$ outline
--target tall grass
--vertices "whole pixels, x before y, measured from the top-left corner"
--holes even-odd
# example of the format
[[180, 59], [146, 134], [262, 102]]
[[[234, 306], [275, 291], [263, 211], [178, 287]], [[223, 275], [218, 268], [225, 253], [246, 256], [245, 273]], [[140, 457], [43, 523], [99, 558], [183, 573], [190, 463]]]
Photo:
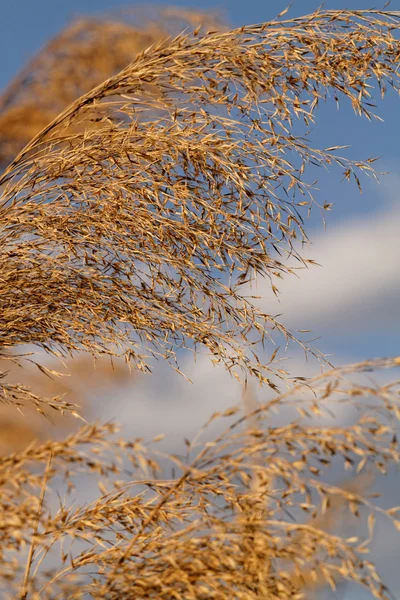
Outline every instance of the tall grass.
[[[304, 265], [301, 242], [307, 240], [305, 218], [316, 202], [314, 167], [330, 167], [359, 186], [362, 174], [374, 175], [373, 160], [351, 161], [338, 147], [314, 148], [304, 131], [316, 122], [318, 104], [331, 95], [339, 102], [349, 99], [356, 113], [372, 119], [373, 85], [383, 97], [387, 84], [399, 92], [400, 13], [380, 11], [319, 11], [301, 18], [276, 20], [231, 31], [195, 31], [166, 39], [165, 29], [140, 31], [119, 22], [80, 21], [51, 42], [2, 95], [2, 161], [17, 153], [0, 177], [0, 346], [2, 359], [22, 364], [31, 358], [22, 349], [32, 344], [62, 359], [82, 353], [123, 357], [135, 369], [149, 371], [152, 357], [167, 359], [177, 370], [180, 350], [207, 350], [213, 363], [220, 363], [239, 379], [255, 378], [275, 391], [274, 399], [237, 416], [234, 408], [209, 420], [227, 420], [227, 427], [211, 442], [187, 441], [187, 457], [163, 456], [140, 440], [120, 440], [113, 425], [87, 425], [63, 440], [33, 444], [0, 460], [0, 577], [4, 598], [242, 598], [301, 598], [345, 580], [364, 586], [378, 599], [391, 596], [366, 554], [373, 538], [376, 516], [386, 518], [398, 529], [397, 508], [383, 510], [367, 492], [371, 477], [397, 463], [398, 383], [381, 385], [355, 383], [351, 375], [400, 366], [399, 358], [372, 361], [331, 370], [313, 380], [300, 379], [284, 394], [277, 387], [288, 375], [279, 366], [275, 349], [265, 358], [269, 343], [279, 338], [301, 344], [306, 351], [316, 353], [271, 316], [259, 310], [241, 291], [256, 275], [268, 277], [275, 292], [280, 278], [291, 274], [287, 259], [294, 255]], [[5, 370], [0, 380], [1, 400], [17, 406], [30, 403], [42, 413], [79, 411], [64, 395], [45, 397], [23, 384], [8, 383]], [[90, 504], [70, 504], [68, 495], [82, 480], [97, 481], [100, 492]], [[341, 427], [331, 415], [344, 401], [359, 409], [353, 423]], [[336, 486], [328, 482], [330, 469], [340, 463], [350, 472], [350, 482]], [[280, 427], [271, 425], [271, 412], [292, 406], [297, 414]], [[368, 532], [363, 537], [347, 536], [346, 525], [358, 516]], [[35, 359], [39, 370], [54, 378], [58, 372]], [[18, 151], [28, 133], [34, 137]], [[59, 494], [58, 508], [50, 488]], [[39, 101], [31, 108], [32, 91]]]

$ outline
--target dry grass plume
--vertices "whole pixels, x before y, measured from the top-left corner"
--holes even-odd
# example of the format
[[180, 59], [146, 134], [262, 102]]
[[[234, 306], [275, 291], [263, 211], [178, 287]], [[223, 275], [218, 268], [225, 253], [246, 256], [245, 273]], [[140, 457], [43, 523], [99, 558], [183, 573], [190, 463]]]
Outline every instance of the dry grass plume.
[[[399, 358], [371, 361], [330, 371], [312, 380], [300, 381], [284, 395], [275, 385], [288, 374], [277, 367], [275, 350], [266, 360], [263, 348], [281, 338], [308, 346], [284, 328], [273, 315], [263, 313], [240, 291], [257, 275], [269, 278], [274, 291], [281, 277], [291, 275], [286, 259], [294, 254], [304, 264], [301, 242], [307, 240], [305, 218], [318, 203], [314, 180], [316, 167], [328, 167], [360, 186], [361, 175], [374, 175], [373, 158], [354, 162], [339, 147], [315, 148], [305, 133], [317, 121], [318, 105], [330, 95], [339, 102], [350, 101], [356, 114], [371, 118], [376, 89], [382, 97], [388, 85], [399, 92], [400, 12], [320, 10], [304, 17], [274, 21], [238, 29], [205, 32], [203, 28], [169, 37], [168, 23], [140, 28], [120, 20], [80, 20], [65, 30], [31, 61], [0, 98], [0, 158], [5, 167], [0, 177], [0, 352], [3, 364], [32, 364], [27, 348], [38, 347], [53, 357], [65, 359], [83, 354], [124, 358], [133, 368], [149, 371], [152, 357], [167, 359], [179, 371], [178, 356], [181, 349], [206, 350], [212, 359], [243, 379], [252, 377], [276, 390], [276, 397], [235, 416], [236, 408], [209, 420], [226, 419], [227, 427], [211, 442], [187, 442], [187, 457], [164, 456], [144, 440], [120, 440], [113, 425], [86, 425], [62, 440], [36, 442], [0, 458], [0, 583], [2, 597], [26, 600], [58, 598], [157, 599], [299, 599], [345, 580], [365, 587], [378, 599], [392, 598], [367, 555], [377, 518], [386, 518], [399, 529], [398, 507], [383, 510], [368, 492], [369, 479], [398, 463], [399, 384], [356, 384], [351, 375], [400, 366]], [[40, 412], [78, 412], [74, 402], [59, 389], [46, 395], [36, 389], [33, 375], [27, 384], [8, 380], [6, 365], [0, 374], [0, 401], [17, 407], [29, 403]], [[357, 407], [357, 419], [343, 427], [332, 417], [339, 403]], [[271, 412], [291, 407], [298, 412], [280, 427], [271, 425]], [[350, 481], [334, 486], [328, 473], [339, 462], [349, 473]], [[358, 517], [365, 532], [349, 537], [342, 525]], [[200, 16], [170, 10], [166, 18], [191, 23]], [[40, 372], [56, 378], [55, 369], [35, 359]], [[84, 502], [71, 502], [71, 494], [83, 487]], [[88, 501], [88, 489], [96, 481], [101, 492]]]

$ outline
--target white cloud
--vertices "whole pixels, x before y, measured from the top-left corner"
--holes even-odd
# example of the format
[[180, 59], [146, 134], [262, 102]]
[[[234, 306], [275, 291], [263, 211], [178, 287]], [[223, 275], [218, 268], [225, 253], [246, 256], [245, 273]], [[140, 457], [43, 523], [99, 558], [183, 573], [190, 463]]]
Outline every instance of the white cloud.
[[[162, 445], [163, 449], [173, 453], [184, 452], [184, 438], [192, 440], [208, 420], [213, 413], [223, 411], [235, 405], [243, 406], [243, 387], [222, 367], [214, 367], [206, 356], [202, 356], [195, 364], [189, 357], [181, 366], [184, 373], [194, 380], [191, 384], [167, 366], [160, 364], [153, 375], [140, 375], [132, 381], [130, 387], [126, 386], [116, 395], [114, 390], [112, 399], [105, 396], [97, 401], [97, 414], [103, 420], [114, 419], [123, 426], [123, 434], [129, 438], [142, 437], [148, 440], [159, 434], [165, 434], [166, 438]], [[304, 362], [303, 354], [298, 351], [289, 362], [288, 370], [294, 374], [309, 377], [320, 373], [320, 367], [316, 361]], [[270, 426], [287, 423], [299, 415], [294, 408], [283, 405], [279, 413], [271, 416]], [[270, 388], [261, 389], [254, 381], [251, 385], [251, 391], [260, 405], [276, 395]], [[207, 430], [201, 440], [210, 440], [227, 426], [229, 419], [217, 419]], [[348, 405], [341, 405], [335, 408], [336, 425], [347, 422], [352, 412]], [[319, 424], [325, 425], [332, 420], [327, 416], [319, 420]]]
[[399, 267], [400, 245], [400, 210], [395, 208], [386, 212], [357, 218], [331, 228], [317, 236], [312, 245], [304, 251], [304, 256], [317, 261], [322, 266], [314, 266], [298, 271], [299, 277], [288, 276], [279, 284], [280, 302], [271, 292], [268, 280], [259, 278], [250, 293], [264, 297], [256, 303], [271, 314], [282, 313], [281, 321], [289, 327], [304, 328], [311, 327], [318, 335], [321, 325], [329, 323], [340, 329], [349, 328], [349, 322], [356, 330], [368, 318], [369, 326], [374, 325], [370, 318], [377, 317], [381, 308], [387, 323], [389, 319], [397, 320], [400, 288], [400, 271]]

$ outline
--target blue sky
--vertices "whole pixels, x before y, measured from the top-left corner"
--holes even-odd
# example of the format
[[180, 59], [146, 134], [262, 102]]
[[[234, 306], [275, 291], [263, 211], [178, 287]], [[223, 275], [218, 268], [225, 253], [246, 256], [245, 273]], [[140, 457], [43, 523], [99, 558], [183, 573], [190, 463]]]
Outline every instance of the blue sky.
[[[263, 307], [272, 313], [283, 312], [283, 322], [294, 328], [308, 328], [321, 337], [316, 344], [320, 349], [333, 355], [332, 362], [341, 363], [377, 356], [400, 354], [399, 334], [400, 278], [399, 274], [400, 236], [400, 210], [399, 201], [400, 179], [400, 99], [392, 93], [379, 105], [378, 112], [385, 123], [371, 123], [353, 115], [346, 105], [338, 114], [333, 103], [320, 108], [313, 137], [315, 144], [326, 147], [335, 145], [352, 144], [347, 156], [362, 159], [380, 155], [379, 170], [390, 171], [379, 186], [368, 179], [364, 183], [364, 194], [360, 195], [355, 186], [337, 183], [340, 178], [321, 173], [320, 183], [320, 199], [332, 201], [335, 205], [327, 220], [327, 231], [323, 231], [321, 220], [315, 215], [310, 222], [312, 244], [306, 254], [321, 264], [296, 280], [288, 280], [281, 286], [282, 301], [279, 306], [261, 281], [257, 293], [264, 294]], [[125, 393], [120, 402], [104, 403], [100, 411], [102, 418], [121, 417], [133, 433], [142, 433], [144, 427], [150, 435], [164, 429], [175, 439], [190, 435], [189, 426], [195, 431], [211, 412], [228, 406], [238, 400], [240, 392], [235, 383], [200, 360], [196, 367], [188, 358], [185, 371], [198, 383], [193, 388], [160, 367], [153, 378], [141, 382], [127, 408]], [[37, 50], [75, 16], [121, 7], [120, 0], [3, 0], [0, 27], [0, 55], [3, 59], [0, 74], [0, 88], [4, 88], [12, 77]], [[217, 3], [213, 0], [175, 0], [172, 4], [206, 10], [220, 8], [234, 27], [269, 20], [286, 7], [288, 1], [228, 0]], [[332, 0], [325, 3], [325, 8], [363, 9], [367, 7], [368, 1], [346, 1]], [[311, 12], [318, 7], [318, 1], [298, 0], [288, 14], [294, 16]], [[305, 369], [301, 356], [294, 351], [293, 358], [296, 369]], [[343, 591], [342, 598], [367, 598]], [[394, 10], [400, 9], [400, 0], [395, 0], [390, 7]], [[124, 6], [134, 5], [125, 1]]]

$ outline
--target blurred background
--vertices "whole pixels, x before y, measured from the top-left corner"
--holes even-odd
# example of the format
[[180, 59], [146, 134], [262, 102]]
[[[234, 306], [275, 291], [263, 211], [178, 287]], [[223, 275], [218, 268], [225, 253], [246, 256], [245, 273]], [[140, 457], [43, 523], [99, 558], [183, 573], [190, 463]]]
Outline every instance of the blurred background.
[[[308, 226], [310, 244], [304, 254], [320, 264], [282, 281], [279, 301], [270, 291], [268, 282], [260, 280], [253, 289], [265, 311], [274, 314], [282, 313], [280, 320], [292, 330], [311, 329], [310, 338], [319, 338], [313, 343], [335, 366], [368, 358], [400, 354], [399, 339], [400, 276], [399, 271], [400, 240], [400, 209], [398, 198], [400, 183], [400, 118], [400, 100], [390, 89], [376, 111], [383, 121], [369, 122], [353, 114], [350, 106], [343, 104], [339, 113], [333, 100], [320, 106], [312, 136], [315, 145], [322, 147], [351, 144], [345, 156], [363, 160], [373, 156], [381, 158], [375, 165], [378, 171], [387, 172], [378, 183], [372, 179], [362, 179], [363, 194], [352, 184], [340, 183], [340, 172], [319, 172], [317, 201], [333, 203], [332, 211], [323, 216], [316, 211], [311, 214]], [[117, 362], [114, 369], [107, 362], [100, 362], [95, 369], [87, 356], [65, 367], [72, 375], [53, 382], [35, 371], [26, 373], [13, 366], [9, 375], [12, 380], [34, 383], [45, 394], [68, 393], [69, 400], [83, 405], [84, 418], [113, 419], [123, 424], [124, 436], [149, 438], [160, 433], [166, 433], [165, 449], [174, 452], [182, 451], [184, 438], [191, 438], [215, 410], [222, 410], [241, 401], [242, 387], [221, 369], [213, 367], [207, 357], [201, 356], [195, 361], [191, 355], [182, 355], [179, 367], [193, 383], [177, 375], [166, 364], [155, 364], [153, 375], [130, 374], [125, 366]], [[0, 87], [4, 94], [16, 75], [40, 49], [76, 19], [96, 17], [108, 12], [122, 23], [129, 22], [145, 35], [123, 49], [124, 57], [142, 49], [163, 32], [159, 21], [160, 9], [170, 7], [170, 2], [158, 2], [158, 9], [127, 2], [122, 8], [120, 0], [69, 0], [61, 3], [44, 0], [3, 0], [0, 27], [0, 49], [2, 60]], [[270, 20], [286, 7], [287, 2], [250, 0], [246, 2], [203, 0], [200, 8], [211, 22], [233, 27]], [[4, 409], [0, 426], [0, 452], [14, 451], [36, 437], [61, 435], [72, 426], [70, 422], [43, 425], [43, 420], [34, 414], [29, 422]], [[19, 133], [17, 112], [9, 113], [12, 101], [0, 103], [0, 153], [13, 152], [26, 136], [31, 137], [56, 107], [45, 100], [36, 114], [36, 121]], [[393, 593], [400, 596], [400, 578], [396, 568], [400, 562], [397, 536], [382, 527], [376, 543], [374, 556]], [[290, 346], [285, 363], [293, 376], [312, 376], [322, 368], [316, 360], [306, 360], [299, 348]], [[367, 9], [365, 2], [332, 0], [325, 3], [324, 9]], [[299, 0], [290, 8], [289, 17], [311, 12], [318, 8], [318, 2]], [[32, 82], [27, 78], [19, 93], [30, 110], [37, 100]], [[364, 600], [368, 595], [344, 585], [333, 597], [347, 599]], [[389, 492], [394, 504], [399, 491], [398, 476], [394, 475], [382, 484]], [[174, 2], [175, 7], [199, 10], [199, 2]], [[253, 389], [259, 401], [265, 400], [270, 392]], [[66, 96], [58, 99], [61, 110], [68, 94], [77, 91], [65, 90]], [[179, 18], [170, 21], [172, 29], [186, 20]], [[392, 2], [392, 11], [400, 8], [397, 2]], [[51, 80], [47, 92], [51, 97]]]

